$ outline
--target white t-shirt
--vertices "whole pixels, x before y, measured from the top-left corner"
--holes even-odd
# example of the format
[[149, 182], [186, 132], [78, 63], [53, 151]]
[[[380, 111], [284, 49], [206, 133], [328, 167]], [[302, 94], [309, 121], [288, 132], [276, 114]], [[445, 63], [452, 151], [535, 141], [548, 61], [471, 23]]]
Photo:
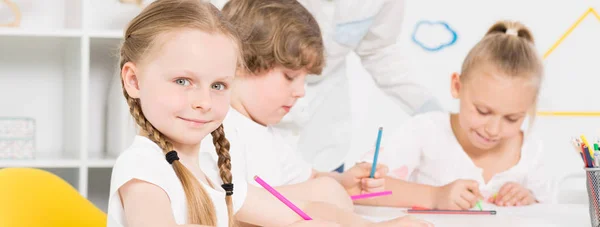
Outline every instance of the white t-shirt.
[[[306, 181], [310, 178], [312, 171], [312, 167], [278, 134], [270, 127], [266, 127], [257, 123], [243, 115], [231, 107], [223, 123], [225, 134], [231, 145], [230, 152], [232, 160], [245, 160], [245, 163], [241, 165], [246, 167], [246, 180], [259, 187], [261, 186], [254, 181], [255, 174], [260, 177], [272, 186], [278, 186], [298, 183]], [[216, 149], [212, 143], [212, 137], [207, 135], [202, 142], [201, 149], [204, 151]]]
[[[553, 180], [551, 174], [546, 174], [544, 163], [544, 155], [541, 142], [531, 134], [525, 134], [519, 162], [514, 166], [493, 176], [486, 185], [483, 176], [483, 169], [476, 166], [470, 157], [466, 154], [453, 133], [450, 121], [450, 114], [443, 112], [430, 112], [413, 117], [406, 122], [397, 130], [388, 134], [384, 130], [378, 162], [386, 165], [390, 168], [389, 176], [418, 183], [436, 186], [442, 186], [459, 179], [470, 179], [478, 182], [483, 196], [487, 198], [497, 192], [506, 182], [516, 182], [533, 192], [534, 196], [541, 202], [553, 202]], [[373, 151], [363, 156], [362, 161], [372, 162]]]
[[[108, 209], [108, 227], [117, 227], [126, 226], [126, 222], [123, 208], [118, 191], [119, 188], [129, 181], [135, 178], [141, 180], [151, 183], [163, 189], [169, 197], [171, 204], [171, 210], [177, 224], [186, 224], [187, 220], [187, 204], [184, 190], [177, 176], [172, 167], [166, 160], [165, 156], [159, 146], [147, 138], [142, 136], [136, 136], [132, 145], [119, 156], [113, 168]], [[215, 207], [217, 218], [217, 225], [221, 227], [228, 227], [228, 213], [225, 198], [225, 191], [219, 186], [223, 183], [219, 176], [217, 164], [217, 156], [214, 149], [210, 152], [199, 152], [200, 166], [203, 172], [210, 181], [217, 187], [214, 189], [201, 181], [200, 182], [212, 200]], [[234, 187], [233, 199], [233, 209], [236, 213], [242, 206], [247, 193], [247, 183], [245, 179], [235, 171], [234, 167], [236, 162], [232, 158], [232, 171]]]

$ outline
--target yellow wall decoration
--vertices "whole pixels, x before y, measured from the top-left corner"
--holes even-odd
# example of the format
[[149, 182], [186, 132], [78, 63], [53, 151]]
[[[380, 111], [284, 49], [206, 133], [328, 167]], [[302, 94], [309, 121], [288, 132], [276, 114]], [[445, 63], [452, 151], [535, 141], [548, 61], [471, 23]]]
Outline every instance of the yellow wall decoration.
[[[546, 59], [571, 33], [574, 29], [578, 27], [581, 22], [587, 17], [591, 15], [595, 16], [595, 17], [600, 23], [600, 15], [593, 8], [589, 8], [583, 15], [579, 17], [575, 23], [553, 44], [550, 49], [549, 49], [544, 53], [543, 58]], [[588, 112], [566, 111], [541, 111], [536, 113], [539, 116], [548, 116], [577, 117], [600, 117], [600, 112]]]

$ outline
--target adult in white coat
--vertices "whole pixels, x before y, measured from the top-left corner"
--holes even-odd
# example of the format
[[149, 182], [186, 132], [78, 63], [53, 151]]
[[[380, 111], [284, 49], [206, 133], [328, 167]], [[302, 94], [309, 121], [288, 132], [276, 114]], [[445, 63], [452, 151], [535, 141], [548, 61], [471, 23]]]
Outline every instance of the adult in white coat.
[[[409, 115], [442, 108], [436, 99], [422, 86], [413, 80], [415, 75], [408, 75], [409, 64], [397, 42], [401, 30], [405, 6], [405, 0], [299, 0], [316, 18], [323, 33], [327, 58], [322, 75], [306, 77], [307, 82], [305, 98], [299, 100], [286, 117], [275, 128], [280, 130], [284, 136], [296, 146], [299, 153], [316, 169], [321, 171], [336, 170], [341, 171], [347, 154], [350, 150], [351, 130], [351, 113], [348, 80], [351, 75], [346, 75], [346, 59], [349, 53], [354, 52], [358, 55], [364, 68], [372, 76], [378, 87], [400, 104]], [[220, 9], [228, 0], [211, 0]]]

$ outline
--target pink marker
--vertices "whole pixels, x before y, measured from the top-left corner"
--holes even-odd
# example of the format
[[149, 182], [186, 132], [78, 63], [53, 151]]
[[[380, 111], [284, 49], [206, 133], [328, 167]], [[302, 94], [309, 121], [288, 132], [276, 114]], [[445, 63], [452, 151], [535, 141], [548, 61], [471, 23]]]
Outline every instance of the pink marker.
[[300, 209], [283, 196], [259, 177], [255, 175], [254, 180], [273, 195], [295, 212], [305, 220], [312, 220], [312, 218], [310, 217]]
[[381, 196], [390, 195], [392, 194], [392, 191], [384, 191], [380, 192], [372, 193], [357, 195], [351, 196], [352, 200], [364, 199]]

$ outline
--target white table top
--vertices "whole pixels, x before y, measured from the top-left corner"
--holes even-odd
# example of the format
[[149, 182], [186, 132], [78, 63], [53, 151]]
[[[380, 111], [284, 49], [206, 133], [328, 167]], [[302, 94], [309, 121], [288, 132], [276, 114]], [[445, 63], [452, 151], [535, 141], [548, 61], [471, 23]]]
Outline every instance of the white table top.
[[[518, 227], [522, 226], [567, 227], [587, 227], [591, 226], [589, 215], [588, 204], [539, 204], [523, 207], [499, 207], [488, 204], [483, 206], [484, 210], [497, 210], [497, 215], [459, 215], [409, 214], [412, 216], [431, 222], [437, 227], [492, 226], [513, 226]], [[374, 207], [366, 206], [355, 206], [355, 212], [372, 221], [381, 221], [407, 215], [405, 208]]]

